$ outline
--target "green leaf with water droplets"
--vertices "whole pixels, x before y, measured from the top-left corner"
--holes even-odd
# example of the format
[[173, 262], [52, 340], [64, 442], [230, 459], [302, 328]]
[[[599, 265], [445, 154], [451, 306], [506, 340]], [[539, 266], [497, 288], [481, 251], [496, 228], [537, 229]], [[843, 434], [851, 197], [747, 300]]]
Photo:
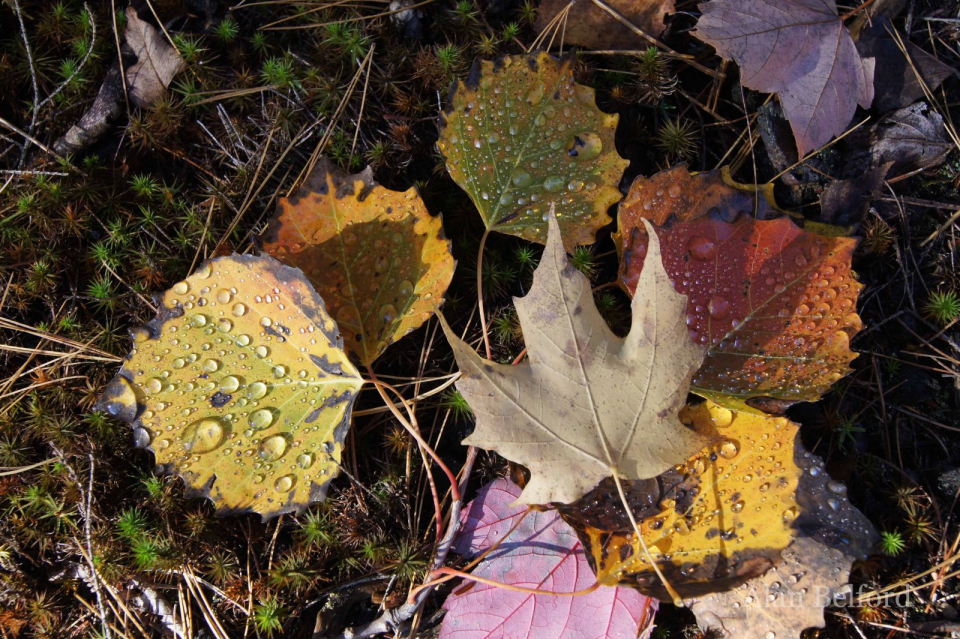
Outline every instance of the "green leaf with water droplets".
[[477, 60], [466, 82], [456, 82], [448, 108], [442, 115], [442, 129], [438, 144], [452, 178], [468, 193], [478, 209], [487, 228], [545, 244], [550, 206], [554, 204], [566, 247], [594, 242], [596, 231], [611, 221], [606, 210], [621, 198], [617, 185], [628, 162], [618, 155], [613, 141], [619, 115], [602, 113], [596, 106], [594, 89], [573, 82], [573, 57], [558, 60], [546, 53], [507, 56], [494, 62]]
[[337, 326], [300, 270], [286, 266], [268, 256], [235, 255], [211, 260], [164, 294], [157, 317], [134, 334], [134, 345], [120, 371], [106, 388], [98, 408], [133, 424], [136, 444], [155, 451], [157, 464], [183, 477], [192, 493], [212, 498], [220, 514], [254, 511], [267, 517], [290, 512], [302, 512], [310, 503], [322, 500], [333, 477], [337, 474], [344, 438], [349, 427], [352, 405], [363, 380], [344, 352]]

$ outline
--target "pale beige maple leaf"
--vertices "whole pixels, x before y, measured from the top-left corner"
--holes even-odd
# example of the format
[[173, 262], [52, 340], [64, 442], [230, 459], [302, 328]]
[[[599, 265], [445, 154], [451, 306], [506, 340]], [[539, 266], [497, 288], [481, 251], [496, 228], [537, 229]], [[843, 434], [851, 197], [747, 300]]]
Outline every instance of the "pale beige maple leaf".
[[649, 229], [650, 247], [632, 304], [633, 322], [629, 333], [623, 340], [612, 333], [596, 308], [589, 280], [568, 263], [556, 219], [551, 216], [547, 243], [528, 296], [514, 299], [527, 347], [528, 359], [514, 367], [486, 361], [442, 323], [463, 375], [456, 385], [477, 416], [476, 430], [463, 443], [494, 451], [527, 467], [532, 475], [518, 502], [532, 504], [573, 502], [614, 472], [629, 480], [655, 477], [704, 447], [708, 441], [683, 425], [677, 416], [686, 399], [691, 379], [706, 351], [690, 339], [686, 324], [686, 297], [675, 292], [663, 266], [656, 234]]

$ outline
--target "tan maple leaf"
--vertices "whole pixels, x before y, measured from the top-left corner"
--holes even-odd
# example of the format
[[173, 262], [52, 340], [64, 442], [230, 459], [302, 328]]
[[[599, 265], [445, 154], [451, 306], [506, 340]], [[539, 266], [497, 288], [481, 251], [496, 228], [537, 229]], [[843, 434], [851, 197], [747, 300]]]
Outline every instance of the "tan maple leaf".
[[186, 63], [175, 48], [171, 46], [154, 27], [140, 18], [133, 7], [128, 7], [126, 11], [127, 24], [124, 34], [127, 43], [137, 57], [137, 62], [126, 70], [126, 80], [129, 88], [131, 100], [138, 106], [147, 107], [163, 96], [174, 77], [186, 67]]
[[514, 300], [530, 357], [517, 366], [500, 365], [483, 359], [443, 323], [463, 376], [456, 385], [477, 415], [477, 429], [463, 443], [491, 450], [530, 469], [531, 478], [517, 502], [541, 504], [574, 501], [614, 472], [630, 480], [656, 476], [706, 446], [707, 440], [681, 424], [678, 414], [687, 396], [692, 376], [701, 363], [705, 350], [690, 339], [686, 325], [686, 297], [675, 292], [661, 262], [658, 240], [650, 243], [647, 266], [642, 272], [632, 304], [633, 320], [630, 332], [623, 340], [612, 333], [595, 307], [590, 281], [568, 263], [555, 217], [551, 216], [547, 244], [528, 296]]

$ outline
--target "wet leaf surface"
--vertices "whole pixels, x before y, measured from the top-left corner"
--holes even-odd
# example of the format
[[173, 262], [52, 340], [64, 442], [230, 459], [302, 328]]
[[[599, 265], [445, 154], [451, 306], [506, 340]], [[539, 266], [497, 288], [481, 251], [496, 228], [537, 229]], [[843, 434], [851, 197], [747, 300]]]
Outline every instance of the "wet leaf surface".
[[685, 602], [695, 614], [701, 628], [712, 628], [732, 639], [798, 639], [805, 628], [825, 626], [823, 607], [833, 602], [843, 603], [852, 563], [866, 558], [876, 542], [878, 536], [869, 521], [846, 498], [846, 486], [830, 478], [818, 456], [807, 453], [794, 457], [802, 471], [797, 498], [801, 511], [794, 528], [802, 534], [781, 552], [780, 562], [765, 574], [727, 592], [709, 595]]
[[621, 284], [631, 292], [644, 261], [648, 237], [640, 220], [655, 221], [665, 267], [677, 291], [688, 296], [687, 324], [694, 339], [708, 348], [707, 356], [693, 380], [693, 391], [733, 409], [780, 413], [793, 402], [817, 400], [835, 382], [850, 371], [849, 363], [855, 356], [848, 344], [862, 326], [855, 307], [861, 287], [850, 268], [855, 239], [808, 233], [786, 217], [764, 220], [751, 215], [757, 200], [761, 217], [775, 214], [769, 201], [726, 184], [718, 171], [691, 176], [682, 165], [647, 178], [637, 178], [620, 209], [617, 243], [621, 253]]
[[301, 272], [266, 256], [235, 255], [207, 261], [193, 274], [164, 293], [158, 317], [134, 333], [134, 345], [119, 373], [107, 387], [98, 407], [133, 425], [136, 444], [154, 451], [158, 465], [183, 477], [191, 492], [213, 499], [219, 514], [254, 511], [266, 517], [288, 512], [302, 512], [309, 503], [323, 500], [330, 481], [337, 473], [343, 442], [350, 423], [352, 405], [362, 380], [342, 349], [338, 328]]
[[519, 500], [527, 504], [566, 503], [579, 498], [616, 469], [626, 478], [637, 479], [656, 476], [703, 447], [703, 440], [682, 424], [677, 416], [686, 398], [691, 376], [701, 363], [703, 349], [688, 338], [685, 320], [686, 299], [675, 292], [660, 263], [658, 243], [651, 243], [651, 260], [640, 276], [632, 307], [633, 325], [625, 340], [612, 334], [596, 307], [589, 280], [568, 263], [555, 217], [550, 218], [551, 233], [528, 296], [514, 299], [527, 347], [528, 359], [515, 366], [497, 364], [484, 359], [443, 324], [463, 376], [456, 384], [476, 415], [477, 427], [463, 443], [491, 450], [527, 467], [532, 475]]
[[821, 147], [846, 129], [859, 105], [868, 109], [873, 99], [873, 60], [862, 60], [838, 13], [835, 0], [713, 0], [700, 6], [703, 13], [693, 34], [716, 48], [718, 55], [739, 64], [742, 85], [756, 90], [778, 94], [785, 114], [790, 123], [801, 156]]
[[441, 304], [453, 275], [455, 264], [443, 232], [441, 219], [430, 215], [414, 187], [404, 192], [388, 190], [375, 182], [370, 169], [354, 175], [344, 173], [322, 158], [303, 186], [292, 198], [280, 198], [277, 215], [272, 219], [264, 235], [264, 250], [288, 264], [301, 268], [325, 301], [329, 312], [337, 321], [348, 349], [357, 355], [362, 363], [369, 365], [391, 344], [427, 321]]
[[[775, 563], [796, 534], [792, 526], [799, 512], [795, 494], [801, 472], [794, 460], [797, 425], [784, 418], [735, 413], [709, 401], [683, 410], [681, 418], [714, 443], [655, 480], [631, 483], [627, 493], [648, 549], [673, 587], [685, 598], [729, 589], [766, 572]], [[608, 480], [578, 502], [559, 508], [564, 519], [578, 530], [601, 584], [632, 584], [647, 594], [662, 599], [668, 596], [641, 549], [612, 482]]]
[[[463, 555], [476, 556], [499, 541], [500, 545], [472, 571], [475, 575], [503, 583], [556, 592], [571, 592], [587, 588], [594, 583], [594, 576], [574, 532], [553, 512], [528, 511], [525, 506], [511, 505], [522, 490], [507, 479], [499, 479], [481, 488], [462, 514], [463, 527], [455, 541], [455, 549]], [[482, 584], [466, 582], [445, 600], [444, 608], [447, 612], [440, 629], [440, 639], [484, 639], [494, 637], [576, 637], [580, 638], [635, 637], [650, 625], [658, 603], [629, 588], [603, 587], [593, 593], [572, 597], [519, 593]], [[509, 530], [522, 516], [522, 521], [514, 531]]]
[[545, 53], [507, 56], [494, 62], [477, 60], [467, 80], [454, 86], [448, 109], [443, 113], [439, 146], [453, 180], [469, 194], [489, 229], [541, 243], [546, 243], [548, 211], [554, 204], [566, 246], [594, 243], [596, 230], [612, 221], [606, 210], [621, 198], [617, 185], [628, 162], [618, 155], [613, 139], [619, 115], [603, 113], [596, 107], [594, 89], [574, 83], [571, 57], [558, 60]]

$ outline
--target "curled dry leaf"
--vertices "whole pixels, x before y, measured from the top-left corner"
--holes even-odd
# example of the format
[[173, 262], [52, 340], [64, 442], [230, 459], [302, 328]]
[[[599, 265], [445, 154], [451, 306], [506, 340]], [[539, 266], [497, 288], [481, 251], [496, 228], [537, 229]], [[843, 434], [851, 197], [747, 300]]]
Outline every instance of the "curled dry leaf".
[[[703, 365], [693, 380], [692, 391], [734, 409], [780, 413], [796, 401], [815, 401], [835, 382], [849, 372], [853, 354], [848, 342], [863, 326], [855, 308], [861, 287], [850, 268], [855, 239], [823, 236], [803, 230], [786, 217], [764, 220], [753, 217], [754, 197], [727, 184], [718, 171], [691, 176], [682, 165], [647, 178], [637, 178], [620, 208], [617, 244], [621, 254], [620, 281], [629, 293], [633, 290], [647, 250], [648, 235], [640, 220], [652, 220], [657, 225], [664, 265], [677, 291], [688, 296], [687, 321], [692, 337], [709, 348]], [[758, 197], [762, 217], [772, 213], [770, 202]]]
[[714, 0], [699, 5], [703, 14], [693, 34], [714, 47], [722, 58], [735, 60], [740, 67], [742, 85], [756, 90], [778, 94], [785, 114], [790, 123], [801, 157], [822, 146], [845, 129], [852, 119], [858, 104], [868, 109], [873, 99], [873, 62], [861, 58], [850, 35], [839, 18], [835, 0]]
[[[468, 582], [448, 597], [443, 605], [446, 613], [440, 629], [440, 639], [485, 639], [495, 637], [527, 637], [540, 639], [632, 637], [649, 628], [658, 603], [629, 588], [603, 587], [594, 592], [576, 597], [515, 592], [484, 584]], [[461, 515], [463, 527], [455, 541], [455, 549], [463, 555], [476, 556], [498, 542], [499, 546], [472, 570], [474, 575], [502, 583], [562, 593], [586, 589], [596, 581], [575, 534], [553, 511], [528, 511], [527, 507], [512, 504], [522, 491], [507, 479], [499, 479], [481, 488]], [[509, 530], [522, 518], [516, 529]]]
[[359, 356], [361, 362], [369, 366], [389, 345], [426, 322], [442, 302], [455, 268], [449, 242], [444, 238], [441, 219], [430, 215], [414, 187], [404, 192], [388, 190], [375, 182], [370, 167], [358, 174], [348, 175], [322, 158], [304, 184], [293, 197], [280, 199], [277, 214], [270, 222], [263, 238], [266, 252], [302, 270], [326, 302], [329, 313], [336, 318], [348, 349]]
[[147, 107], [164, 95], [174, 76], [186, 67], [186, 63], [180, 56], [177, 50], [169, 44], [163, 35], [151, 25], [139, 18], [136, 10], [131, 6], [126, 9], [127, 24], [123, 34], [127, 43], [137, 57], [137, 62], [127, 69], [125, 74], [131, 100], [138, 106]]
[[[796, 533], [791, 527], [799, 512], [795, 494], [801, 472], [795, 462], [794, 444], [799, 427], [785, 418], [738, 414], [709, 401], [683, 410], [682, 418], [715, 443], [654, 480], [631, 482], [627, 493], [648, 549], [669, 582], [684, 598], [726, 590], [766, 573], [779, 559], [781, 551], [789, 545]], [[612, 483], [607, 481], [575, 504], [559, 508], [566, 521], [578, 530], [597, 573], [598, 582], [608, 585], [628, 583], [661, 600], [668, 595], [643, 553]]]
[[301, 512], [312, 502], [323, 500], [330, 481], [337, 473], [343, 442], [350, 423], [352, 405], [363, 380], [344, 352], [337, 326], [302, 273], [267, 256], [236, 255], [207, 261], [196, 272], [164, 293], [157, 318], [135, 332], [133, 347], [120, 371], [107, 387], [98, 407], [133, 425], [136, 444], [154, 451], [158, 464], [184, 478], [192, 492], [212, 498], [220, 514], [255, 511], [266, 517], [289, 512]]
[[[577, 45], [589, 48], [606, 50], [613, 49], [634, 50], [648, 44], [646, 40], [624, 25], [594, 3], [588, 1], [573, 3], [564, 22], [557, 26], [556, 41], [569, 45]], [[664, 19], [666, 15], [675, 11], [675, 0], [607, 0], [607, 4], [632, 24], [651, 36], [659, 37], [665, 28]], [[555, 17], [570, 4], [569, 0], [545, 0], [539, 4], [535, 28], [539, 31], [544, 31]]]
[[687, 601], [702, 629], [711, 628], [732, 639], [798, 639], [805, 628], [825, 626], [823, 606], [846, 599], [850, 571], [853, 561], [865, 559], [876, 543], [877, 535], [868, 519], [846, 499], [846, 486], [830, 478], [819, 457], [804, 452], [794, 458], [802, 471], [797, 498], [801, 510], [794, 527], [803, 533], [781, 552], [780, 562], [765, 574], [727, 592], [709, 595]]
[[548, 211], [554, 205], [566, 246], [593, 243], [597, 229], [611, 222], [606, 210], [621, 198], [617, 185], [628, 162], [618, 155], [613, 139], [619, 115], [602, 113], [596, 106], [594, 89], [574, 83], [571, 56], [559, 61], [546, 53], [507, 56], [494, 62], [477, 60], [466, 82], [457, 82], [452, 91], [449, 107], [442, 115], [442, 127], [438, 146], [446, 160], [447, 168], [455, 182], [468, 193], [480, 213], [487, 228], [541, 243], [546, 243]]
[[632, 328], [624, 340], [613, 335], [596, 308], [589, 280], [568, 263], [556, 219], [551, 215], [549, 239], [528, 296], [514, 300], [527, 345], [528, 360], [514, 366], [497, 364], [483, 359], [443, 323], [462, 375], [457, 386], [477, 416], [476, 430], [463, 443], [494, 451], [530, 469], [531, 477], [518, 501], [528, 504], [567, 503], [577, 499], [615, 471], [630, 480], [656, 476], [703, 447], [704, 440], [680, 422], [678, 415], [688, 392], [690, 378], [701, 363], [703, 348], [690, 341], [685, 324], [686, 297], [676, 294], [660, 262], [658, 243], [651, 242], [649, 266], [642, 271], [632, 305]]

